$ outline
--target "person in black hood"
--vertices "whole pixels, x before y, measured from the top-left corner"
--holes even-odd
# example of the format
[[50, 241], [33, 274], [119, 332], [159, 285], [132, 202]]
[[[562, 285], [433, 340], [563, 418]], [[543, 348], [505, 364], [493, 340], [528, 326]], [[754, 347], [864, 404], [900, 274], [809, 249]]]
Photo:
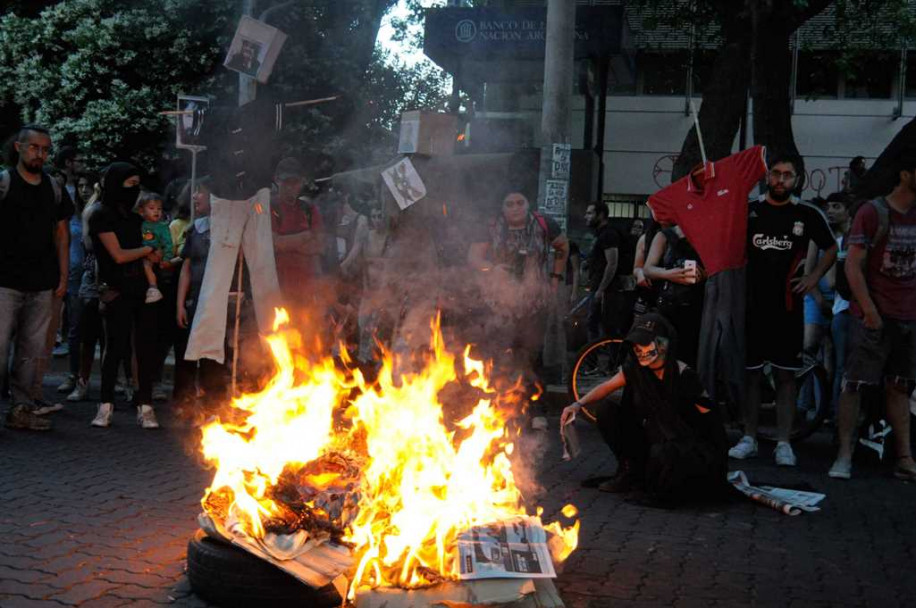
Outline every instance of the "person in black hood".
[[[726, 487], [727, 459], [727, 440], [718, 407], [706, 395], [695, 372], [676, 358], [676, 331], [662, 315], [651, 313], [639, 318], [628, 332], [625, 344], [628, 348], [619, 372], [562, 411], [561, 427], [579, 413], [596, 424], [619, 462], [617, 475], [599, 485], [599, 489], [609, 492], [645, 491], [638, 499], [656, 506], [674, 506], [690, 499], [715, 495]], [[608, 397], [623, 388], [623, 396], [619, 403]]]
[[140, 174], [138, 169], [129, 163], [115, 162], [104, 171], [101, 207], [90, 216], [88, 224], [89, 233], [97, 260], [97, 277], [100, 295], [100, 304], [105, 330], [105, 346], [102, 364], [101, 402], [91, 426], [104, 428], [110, 426], [114, 409], [114, 391], [119, 363], [131, 357], [131, 334], [133, 333], [137, 357], [137, 370], [139, 389], [135, 396], [138, 424], [147, 429], [159, 428], [152, 405], [152, 371], [155, 365], [156, 327], [158, 306], [144, 304], [146, 283], [142, 262], [145, 257], [155, 264], [161, 261], [158, 252], [143, 244], [141, 229], [142, 219], [133, 209], [140, 192]]

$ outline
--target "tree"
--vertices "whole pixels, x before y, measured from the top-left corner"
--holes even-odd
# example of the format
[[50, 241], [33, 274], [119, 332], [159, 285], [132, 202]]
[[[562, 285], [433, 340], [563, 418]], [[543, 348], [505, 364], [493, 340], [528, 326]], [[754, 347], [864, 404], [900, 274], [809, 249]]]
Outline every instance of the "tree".
[[[703, 90], [703, 103], [698, 116], [709, 159], [718, 159], [730, 154], [744, 113], [748, 91], [754, 100], [753, 124], [755, 141], [783, 153], [797, 153], [791, 121], [790, 86], [791, 66], [790, 39], [796, 30], [831, 5], [835, 13], [835, 25], [822, 32], [824, 36], [835, 41], [836, 48], [844, 50], [846, 70], [852, 66], [851, 54], [864, 45], [851, 42], [874, 41], [880, 33], [886, 36], [880, 24], [894, 23], [899, 37], [913, 36], [913, 0], [741, 0], [683, 0], [671, 11], [671, 3], [663, 0], [638, 0], [637, 7], [649, 15], [648, 23], [662, 23], [679, 28], [691, 28], [701, 37], [718, 42], [717, 57], [709, 80]], [[673, 181], [679, 179], [701, 160], [696, 130], [692, 127], [686, 136], [672, 174]]]
[[[6, 14], [0, 21], [0, 104], [16, 113], [17, 123], [34, 120], [51, 126], [56, 142], [78, 143], [95, 166], [119, 158], [130, 158], [149, 170], [157, 170], [164, 156], [175, 159], [177, 152], [172, 149], [173, 123], [158, 113], [174, 106], [176, 94], [209, 94], [220, 104], [236, 103], [237, 75], [221, 66], [240, 14], [238, 0], [145, 0], [128, 4], [118, 0], [61, 0], [37, 14]], [[343, 3], [333, 0], [255, 2], [257, 12], [289, 35], [265, 92], [287, 101], [341, 95], [335, 103], [287, 111], [280, 153], [305, 155], [314, 152], [351, 157], [370, 154], [374, 146], [390, 146], [389, 130], [404, 103], [418, 102], [435, 106], [443, 74], [424, 68], [416, 69], [395, 65], [374, 50], [382, 16], [397, 0], [361, 0]]]

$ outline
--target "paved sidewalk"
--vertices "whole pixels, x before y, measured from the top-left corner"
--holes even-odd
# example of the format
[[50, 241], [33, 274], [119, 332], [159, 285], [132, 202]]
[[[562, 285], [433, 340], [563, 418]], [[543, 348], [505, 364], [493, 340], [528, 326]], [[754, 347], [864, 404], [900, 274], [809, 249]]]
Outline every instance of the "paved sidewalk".
[[[551, 430], [540, 442], [524, 441], [519, 452], [530, 454], [538, 469], [525, 476], [525, 487], [535, 488], [549, 515], [569, 501], [580, 507], [583, 517], [580, 549], [570, 558], [556, 584], [569, 608], [598, 608], [622, 606], [718, 606], [911, 605], [916, 593], [913, 559], [916, 553], [916, 485], [892, 480], [879, 466], [858, 466], [853, 482], [832, 481], [825, 476], [832, 452], [828, 434], [820, 435], [798, 446], [799, 468], [787, 471], [774, 468], [768, 456], [740, 465], [754, 480], [790, 484], [806, 482], [828, 495], [820, 513], [791, 518], [742, 499], [729, 504], [697, 506], [671, 512], [631, 506], [616, 496], [579, 488], [578, 482], [589, 475], [613, 471], [613, 460], [592, 429], [583, 429], [584, 457], [573, 463], [561, 463], [555, 434], [558, 420], [553, 416]], [[168, 407], [160, 407], [161, 431], [144, 431], [137, 427], [131, 409], [119, 403], [113, 428], [102, 430], [88, 427], [96, 404], [83, 402], [54, 415], [55, 430], [42, 434], [0, 430], [0, 605], [4, 607], [82, 605], [94, 607], [159, 605], [206, 606], [192, 594], [183, 571], [186, 543], [195, 530], [200, 496], [210, 477], [198, 458], [195, 433], [175, 421]], [[48, 377], [48, 386], [55, 386], [60, 377]]]

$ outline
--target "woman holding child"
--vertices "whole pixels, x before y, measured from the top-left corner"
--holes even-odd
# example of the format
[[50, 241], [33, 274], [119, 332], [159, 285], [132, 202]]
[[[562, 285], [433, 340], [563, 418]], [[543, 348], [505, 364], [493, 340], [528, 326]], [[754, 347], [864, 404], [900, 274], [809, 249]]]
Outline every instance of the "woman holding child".
[[89, 233], [97, 259], [100, 307], [105, 329], [105, 348], [102, 362], [101, 397], [97, 414], [91, 424], [102, 428], [110, 426], [113, 414], [115, 386], [119, 364], [131, 357], [131, 337], [132, 331], [136, 353], [139, 389], [135, 396], [137, 408], [137, 421], [144, 429], [154, 429], [159, 427], [152, 404], [152, 384], [156, 355], [156, 327], [158, 307], [145, 303], [148, 286], [143, 259], [158, 265], [162, 255], [154, 248], [143, 244], [142, 226], [143, 218], [133, 210], [140, 193], [139, 169], [128, 163], [115, 162], [105, 170], [100, 208], [89, 219]]

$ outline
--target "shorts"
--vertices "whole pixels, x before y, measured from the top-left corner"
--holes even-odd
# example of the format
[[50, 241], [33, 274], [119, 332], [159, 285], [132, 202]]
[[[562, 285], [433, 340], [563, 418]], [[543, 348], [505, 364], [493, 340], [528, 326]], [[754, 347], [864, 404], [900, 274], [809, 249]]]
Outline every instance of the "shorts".
[[848, 344], [843, 385], [877, 385], [884, 379], [897, 384], [906, 384], [911, 390], [916, 377], [916, 321], [899, 321], [885, 318], [883, 326], [880, 330], [873, 330], [865, 327], [863, 319], [852, 315], [850, 319]]
[[[824, 314], [823, 310], [819, 307], [814, 299], [811, 295], [805, 295], [804, 300], [804, 323], [807, 325], [816, 325], [829, 327], [831, 323], [831, 318]], [[824, 297], [832, 311], [833, 299]]]
[[776, 310], [764, 307], [755, 307], [748, 301], [748, 313], [746, 326], [747, 344], [746, 369], [751, 370], [761, 369], [767, 363], [776, 368], [793, 371], [800, 370], [803, 366], [804, 316], [801, 309], [792, 311]]

